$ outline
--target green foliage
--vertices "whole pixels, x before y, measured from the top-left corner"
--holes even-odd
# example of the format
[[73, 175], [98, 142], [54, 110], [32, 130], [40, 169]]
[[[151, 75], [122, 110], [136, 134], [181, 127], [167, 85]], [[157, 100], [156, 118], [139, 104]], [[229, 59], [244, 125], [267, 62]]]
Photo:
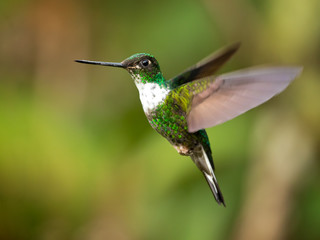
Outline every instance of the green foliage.
[[[320, 193], [315, 182], [319, 180], [319, 141], [320, 137], [319, 78], [320, 40], [319, 1], [312, 0], [305, 2], [297, 0], [273, 1], [135, 1], [45, 1], [20, 1], [20, 5], [8, 0], [2, 0], [0, 6], [1, 17], [0, 28], [0, 70], [1, 74], [0, 89], [0, 239], [219, 239], [234, 238], [246, 198], [257, 191], [247, 187], [251, 170], [265, 156], [255, 150], [264, 148], [265, 133], [260, 135], [259, 126], [273, 125], [268, 116], [277, 115], [280, 123], [286, 113], [292, 116], [305, 135], [301, 135], [301, 147], [305, 142], [310, 152], [307, 158], [298, 158], [304, 167], [297, 175], [297, 182], [284, 209], [289, 208], [289, 216], [283, 230], [288, 239], [319, 239], [319, 205]], [[217, 205], [201, 174], [189, 158], [179, 156], [169, 143], [152, 130], [144, 116], [133, 82], [128, 74], [123, 70], [77, 64], [72, 61], [78, 58], [107, 61], [120, 61], [137, 52], [148, 52], [155, 55], [168, 79], [222, 46], [241, 40], [242, 44], [240, 51], [223, 71], [267, 63], [301, 65], [305, 67], [303, 74], [280, 96], [243, 116], [208, 131], [215, 163], [217, 177], [226, 201], [227, 209]], [[291, 156], [302, 156], [300, 145]], [[268, 180], [271, 174], [258, 176]], [[281, 146], [276, 155], [282, 155]], [[284, 171], [292, 169], [287, 165]]]

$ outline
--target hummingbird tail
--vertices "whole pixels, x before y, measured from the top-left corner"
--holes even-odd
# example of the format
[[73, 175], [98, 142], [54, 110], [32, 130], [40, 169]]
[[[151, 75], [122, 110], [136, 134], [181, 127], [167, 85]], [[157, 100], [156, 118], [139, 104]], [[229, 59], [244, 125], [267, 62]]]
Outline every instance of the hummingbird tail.
[[222, 204], [221, 203], [226, 207], [223, 196], [216, 179], [214, 173], [212, 175], [208, 175], [207, 173], [203, 171], [203, 173], [208, 184], [215, 198], [218, 203], [218, 204]]
[[226, 207], [223, 196], [215, 176], [214, 172], [207, 155], [202, 146], [201, 147], [201, 151], [197, 151], [192, 154], [191, 157], [192, 159], [197, 166], [202, 172], [218, 204], [222, 204], [221, 203]]

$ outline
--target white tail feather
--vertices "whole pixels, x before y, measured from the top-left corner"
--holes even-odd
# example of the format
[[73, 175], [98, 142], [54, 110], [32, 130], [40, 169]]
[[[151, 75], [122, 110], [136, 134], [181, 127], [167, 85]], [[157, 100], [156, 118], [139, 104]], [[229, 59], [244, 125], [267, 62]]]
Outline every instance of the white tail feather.
[[225, 206], [225, 202], [217, 181], [214, 172], [207, 155], [206, 154], [202, 146], [199, 147], [201, 147], [201, 151], [195, 151], [191, 157], [194, 162], [197, 166], [202, 172], [218, 204], [222, 204], [221, 203]]

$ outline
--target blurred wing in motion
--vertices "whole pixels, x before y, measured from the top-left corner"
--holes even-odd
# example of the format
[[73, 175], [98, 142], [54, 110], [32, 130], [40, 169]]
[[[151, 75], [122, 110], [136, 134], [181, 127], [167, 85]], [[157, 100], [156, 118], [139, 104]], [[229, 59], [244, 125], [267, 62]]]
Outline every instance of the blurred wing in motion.
[[[268, 68], [255, 68], [242, 70], [218, 76], [215, 81], [209, 81], [206, 79], [197, 81], [199, 86], [202, 86], [202, 89], [193, 89], [193, 97], [190, 110], [187, 117], [188, 127], [188, 131], [192, 132], [217, 125], [227, 121], [263, 103], [282, 91], [289, 85], [291, 81], [299, 75], [302, 70], [302, 67], [270, 67]], [[208, 81], [208, 83], [204, 89], [200, 81]]]
[[220, 50], [214, 53], [201, 61], [195, 65], [189, 68], [182, 73], [175, 77], [169, 80], [168, 83], [171, 87], [173, 89], [184, 84], [194, 80], [202, 78], [213, 75], [238, 49], [240, 45], [240, 43], [235, 43], [235, 44]]

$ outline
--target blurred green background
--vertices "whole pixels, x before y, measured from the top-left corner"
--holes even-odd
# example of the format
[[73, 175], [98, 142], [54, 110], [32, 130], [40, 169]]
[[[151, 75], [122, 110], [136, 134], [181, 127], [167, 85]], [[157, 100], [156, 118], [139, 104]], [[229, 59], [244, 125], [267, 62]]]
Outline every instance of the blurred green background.
[[[0, 239], [87, 240], [115, 239], [120, 240], [205, 239], [320, 239], [320, 150], [320, 41], [319, 0], [239, 0], [216, 1], [208, 0], [117, 1], [1, 0], [0, 6]], [[294, 65], [305, 66], [302, 75], [292, 83], [286, 91], [265, 104], [231, 121], [208, 130], [216, 166], [216, 174], [226, 201], [227, 209], [217, 205], [203, 177], [189, 158], [180, 156], [168, 142], [157, 134], [148, 124], [141, 107], [137, 91], [128, 73], [123, 70], [77, 64], [72, 60], [81, 59], [120, 61], [136, 52], [148, 52], [156, 56], [166, 77], [170, 78], [219, 48], [237, 41], [243, 42], [240, 50], [222, 72], [260, 64]]]

